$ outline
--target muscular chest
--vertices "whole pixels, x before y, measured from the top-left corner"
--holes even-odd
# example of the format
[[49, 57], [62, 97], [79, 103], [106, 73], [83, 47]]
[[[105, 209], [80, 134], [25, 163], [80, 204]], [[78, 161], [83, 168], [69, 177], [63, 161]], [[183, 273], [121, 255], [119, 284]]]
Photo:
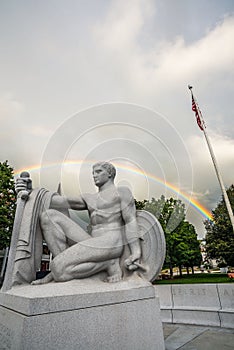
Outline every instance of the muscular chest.
[[108, 213], [112, 213], [119, 212], [121, 204], [119, 195], [118, 195], [117, 191], [108, 191], [110, 192], [98, 193], [92, 196], [92, 198], [89, 198], [88, 209], [90, 213], [99, 212]]

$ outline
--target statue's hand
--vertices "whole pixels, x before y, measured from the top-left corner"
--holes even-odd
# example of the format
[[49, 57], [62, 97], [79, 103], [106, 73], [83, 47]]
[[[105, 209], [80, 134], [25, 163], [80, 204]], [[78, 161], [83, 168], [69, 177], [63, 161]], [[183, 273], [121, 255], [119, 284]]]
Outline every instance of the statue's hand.
[[139, 258], [134, 256], [135, 255], [132, 255], [124, 261], [124, 265], [129, 271], [133, 271], [137, 269], [138, 269]]
[[29, 196], [29, 192], [25, 190], [21, 190], [18, 194], [18, 198], [22, 198], [21, 199], [26, 201], [27, 200]]
[[30, 192], [27, 187], [27, 182], [22, 178], [17, 178], [16, 181], [15, 186], [15, 190], [17, 194], [18, 198], [20, 198], [25, 201], [28, 199]]
[[147, 272], [147, 267], [146, 267], [139, 262], [140, 257], [137, 255], [131, 255], [129, 258], [124, 261], [124, 266], [130, 271], [134, 271], [139, 268], [144, 272]]
[[21, 191], [27, 191], [27, 183], [21, 178], [17, 178], [15, 184], [15, 190], [17, 194]]

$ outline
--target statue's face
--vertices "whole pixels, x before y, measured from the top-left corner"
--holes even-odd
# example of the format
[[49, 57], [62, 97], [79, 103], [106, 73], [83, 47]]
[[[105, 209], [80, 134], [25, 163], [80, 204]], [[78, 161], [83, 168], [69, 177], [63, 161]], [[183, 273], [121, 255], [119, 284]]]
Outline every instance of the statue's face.
[[104, 184], [110, 179], [111, 175], [106, 169], [101, 166], [95, 166], [93, 169], [93, 175], [94, 181], [96, 186], [100, 187]]

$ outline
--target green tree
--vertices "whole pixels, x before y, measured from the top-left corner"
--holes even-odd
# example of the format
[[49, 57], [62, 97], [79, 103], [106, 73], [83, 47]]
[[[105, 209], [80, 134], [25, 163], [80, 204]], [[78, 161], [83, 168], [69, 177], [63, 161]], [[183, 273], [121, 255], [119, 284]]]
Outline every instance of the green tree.
[[193, 225], [187, 221], [183, 221], [179, 227], [178, 231], [177, 240], [178, 244], [175, 248], [175, 257], [177, 261], [176, 264], [179, 268], [180, 272], [180, 275], [182, 275], [182, 266], [185, 266], [187, 269], [187, 273], [189, 273], [189, 267], [191, 267], [194, 274], [194, 266], [200, 266], [202, 259], [200, 248], [200, 242], [198, 241], [196, 231]]
[[[233, 229], [224, 200], [223, 198], [218, 204], [216, 208], [212, 212], [212, 220], [205, 220], [206, 236], [206, 248], [207, 258], [211, 259], [215, 259], [219, 262], [226, 262], [230, 266], [234, 266], [234, 234]], [[227, 189], [227, 194], [229, 198], [232, 209], [234, 208], [234, 185], [232, 185]]]
[[176, 200], [172, 198], [167, 199], [162, 195], [157, 201], [154, 197], [150, 202], [145, 203], [145, 209], [154, 214], [159, 221], [163, 229], [165, 235], [166, 245], [166, 249], [165, 266], [168, 266], [170, 270], [170, 275], [173, 276], [173, 268], [177, 263], [176, 251], [177, 245], [181, 242], [178, 239], [178, 234], [181, 223], [184, 219], [185, 215], [185, 211], [184, 204], [180, 200]]
[[152, 198], [152, 201], [146, 201], [136, 202], [137, 206], [137, 209], [143, 209], [152, 213], [159, 221], [165, 233], [166, 247], [166, 256], [164, 265], [169, 267], [171, 277], [173, 274], [173, 267], [178, 266], [182, 275], [182, 266], [192, 267], [196, 265], [200, 265], [201, 257], [199, 241], [197, 239], [197, 235], [194, 226], [185, 220], [185, 206], [180, 200], [171, 198], [167, 200], [163, 195], [158, 199]]
[[136, 209], [139, 210], [143, 210], [145, 206], [145, 204], [147, 201], [148, 200], [138, 201], [135, 199], [134, 198]]
[[0, 250], [8, 246], [9, 246], [12, 231], [16, 206], [16, 196], [14, 188], [14, 184], [13, 169], [9, 166], [8, 161], [1, 163], [0, 161]]

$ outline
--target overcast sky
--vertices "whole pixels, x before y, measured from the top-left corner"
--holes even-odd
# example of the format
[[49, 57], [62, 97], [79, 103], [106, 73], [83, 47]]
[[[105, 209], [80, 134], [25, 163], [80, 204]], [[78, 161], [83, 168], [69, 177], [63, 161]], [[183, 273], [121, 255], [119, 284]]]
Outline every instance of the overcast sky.
[[[178, 187], [186, 196], [191, 196], [208, 210], [214, 208], [222, 196], [204, 137], [197, 125], [191, 107], [191, 98], [187, 86], [191, 83], [206, 122], [207, 128], [226, 187], [234, 183], [234, 114], [233, 110], [234, 82], [234, 0], [109, 0], [48, 0], [35, 1], [0, 0], [0, 6], [0, 161], [8, 160], [15, 170], [38, 167], [41, 163], [44, 169], [31, 171], [34, 183], [55, 190], [58, 182], [62, 180], [63, 188], [68, 192], [88, 190], [92, 180], [84, 176], [90, 169], [92, 162], [99, 159], [110, 159], [119, 165], [119, 183], [129, 185], [138, 199], [157, 197], [161, 194], [177, 196], [172, 186]], [[200, 237], [204, 234], [203, 221], [205, 217], [186, 202], [188, 218], [196, 227]], [[74, 178], [74, 160], [78, 160], [80, 174]], [[71, 165], [61, 168], [54, 165], [62, 163]], [[45, 172], [47, 165], [55, 164]], [[170, 186], [162, 186], [167, 182]]]

